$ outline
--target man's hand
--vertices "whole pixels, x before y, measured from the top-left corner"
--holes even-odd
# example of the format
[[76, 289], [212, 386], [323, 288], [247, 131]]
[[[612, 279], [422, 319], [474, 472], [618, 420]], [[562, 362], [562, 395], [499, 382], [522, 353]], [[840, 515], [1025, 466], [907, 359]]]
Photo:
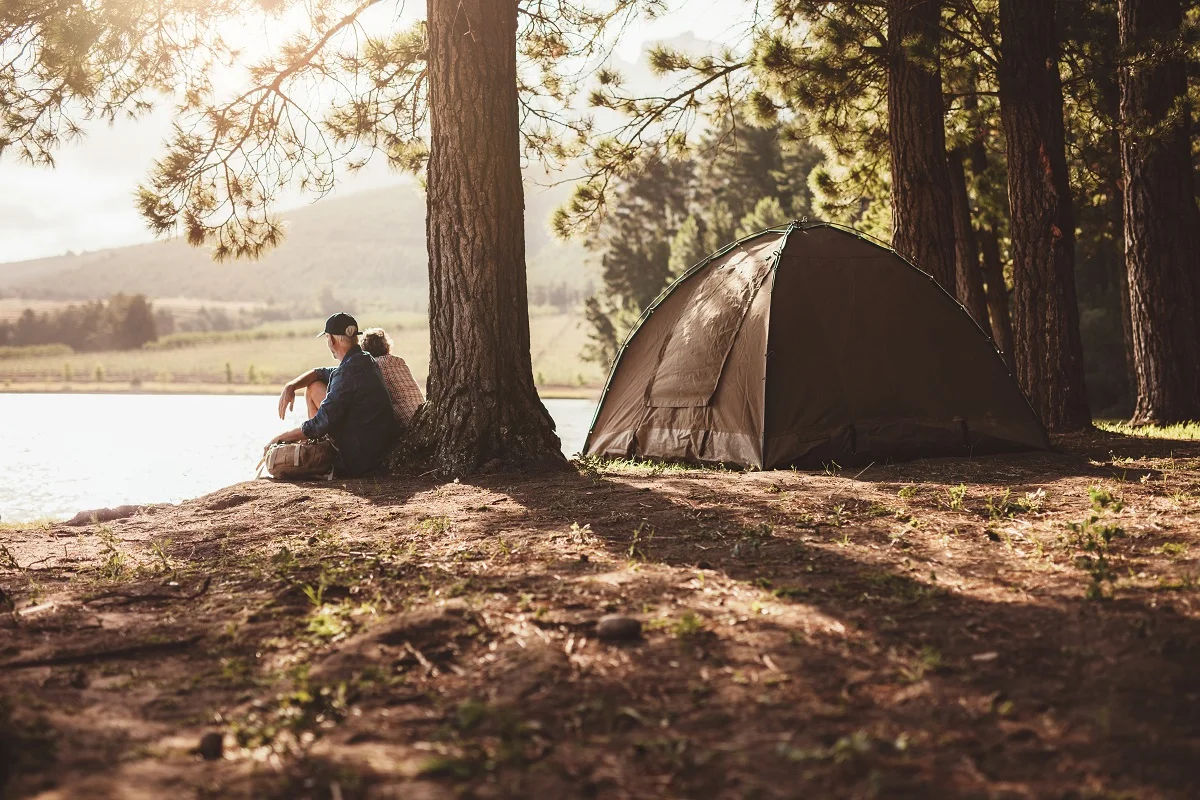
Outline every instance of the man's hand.
[[279, 418], [283, 420], [287, 412], [293, 409], [296, 394], [296, 390], [290, 382], [284, 388], [281, 393], [278, 408]]
[[272, 446], [276, 444], [283, 443], [300, 442], [306, 439], [302, 428], [297, 428], [292, 430], [282, 433], [274, 437], [264, 448], [264, 452]]

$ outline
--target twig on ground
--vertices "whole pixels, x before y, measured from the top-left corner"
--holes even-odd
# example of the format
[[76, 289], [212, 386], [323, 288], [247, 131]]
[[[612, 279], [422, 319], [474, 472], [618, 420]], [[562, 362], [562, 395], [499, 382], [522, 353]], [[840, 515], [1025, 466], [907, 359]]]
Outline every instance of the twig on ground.
[[437, 668], [414, 646], [410, 642], [406, 641], [404, 646], [417, 660], [427, 671], [428, 675], [435, 677], [439, 674]]
[[0, 568], [12, 569], [18, 571], [22, 571], [26, 568], [20, 566], [12, 552], [5, 545], [0, 545]]

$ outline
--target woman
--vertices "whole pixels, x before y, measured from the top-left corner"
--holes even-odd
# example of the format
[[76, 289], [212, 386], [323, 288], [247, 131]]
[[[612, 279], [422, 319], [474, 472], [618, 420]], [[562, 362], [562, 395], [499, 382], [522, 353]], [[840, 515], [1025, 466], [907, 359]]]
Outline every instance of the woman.
[[381, 370], [391, 401], [393, 412], [399, 422], [406, 425], [410, 422], [416, 410], [424, 401], [421, 390], [404, 360], [400, 357], [391, 354], [392, 340], [382, 328], [372, 328], [363, 332], [361, 344], [362, 349], [374, 357]]

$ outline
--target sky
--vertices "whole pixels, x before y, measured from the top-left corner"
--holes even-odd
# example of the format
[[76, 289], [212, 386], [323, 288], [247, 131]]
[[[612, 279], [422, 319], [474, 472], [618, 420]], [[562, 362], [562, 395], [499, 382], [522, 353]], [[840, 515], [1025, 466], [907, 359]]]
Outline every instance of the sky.
[[[0, 263], [135, 244], [153, 239], [134, 208], [134, 192], [171, 129], [168, 103], [150, 115], [135, 121], [122, 120], [113, 125], [92, 124], [83, 142], [66, 146], [57, 152], [55, 169], [27, 166], [6, 155], [0, 162]], [[688, 34], [707, 41], [734, 45], [744, 28], [749, 0], [668, 0], [669, 12], [664, 17], [632, 26], [618, 43], [614, 54], [623, 61], [635, 62], [648, 44]], [[403, 182], [407, 178], [391, 173], [378, 159], [359, 174], [343, 180], [334, 193], [351, 193]], [[425, 3], [407, 0], [400, 14], [401, 20], [421, 17]], [[265, 27], [247, 32], [266, 47], [281, 36]], [[305, 201], [298, 197], [291, 204]]]

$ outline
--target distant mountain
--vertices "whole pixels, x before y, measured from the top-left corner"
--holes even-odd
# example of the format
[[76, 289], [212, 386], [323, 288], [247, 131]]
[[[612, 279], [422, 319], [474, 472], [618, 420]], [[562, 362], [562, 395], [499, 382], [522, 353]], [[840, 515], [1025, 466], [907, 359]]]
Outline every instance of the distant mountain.
[[[337, 299], [357, 308], [423, 309], [427, 301], [427, 258], [425, 246], [425, 198], [416, 187], [406, 184], [340, 197], [327, 198], [283, 214], [287, 227], [285, 242], [258, 262], [213, 263], [207, 249], [191, 247], [179, 239], [0, 265], [0, 294], [51, 300], [81, 300], [105, 297], [115, 292], [143, 293], [151, 297], [181, 297], [231, 301], [257, 301], [289, 306], [310, 307], [327, 287]], [[526, 236], [530, 287], [564, 285], [579, 292], [598, 282], [594, 268], [586, 265], [591, 255], [578, 243], [560, 243], [550, 235], [547, 221], [553, 209], [567, 197], [570, 187], [527, 187]]]

